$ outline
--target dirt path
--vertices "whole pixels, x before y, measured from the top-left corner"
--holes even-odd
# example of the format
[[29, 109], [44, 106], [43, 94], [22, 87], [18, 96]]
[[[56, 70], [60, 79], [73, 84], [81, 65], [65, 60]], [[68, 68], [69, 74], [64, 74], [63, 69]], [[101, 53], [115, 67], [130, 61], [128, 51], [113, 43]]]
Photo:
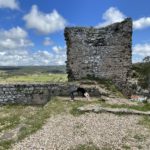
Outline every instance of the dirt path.
[[138, 124], [141, 117], [139, 116], [128, 115], [124, 116], [120, 116], [112, 114], [106, 113], [97, 114], [91, 113], [86, 113], [86, 114], [76, 117], [69, 114], [68, 115], [64, 114], [58, 115], [54, 117], [49, 118], [46, 123], [41, 130], [37, 131], [35, 134], [31, 135], [13, 146], [13, 150], [63, 150], [72, 149], [81, 144], [86, 144], [91, 143], [101, 149], [111, 149], [116, 150], [129, 149], [136, 150], [140, 149], [149, 150], [150, 148], [150, 131], [143, 126]]

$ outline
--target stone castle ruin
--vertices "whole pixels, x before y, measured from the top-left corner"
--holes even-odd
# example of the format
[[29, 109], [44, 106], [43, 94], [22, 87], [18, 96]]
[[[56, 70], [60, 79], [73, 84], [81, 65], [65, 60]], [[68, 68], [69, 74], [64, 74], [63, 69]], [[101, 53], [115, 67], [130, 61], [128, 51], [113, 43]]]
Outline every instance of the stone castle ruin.
[[131, 59], [132, 57], [132, 49], [131, 51], [132, 43], [132, 22], [131, 18], [128, 18], [123, 21], [119, 23], [115, 23], [106, 27], [101, 28], [85, 27], [65, 27], [65, 36], [67, 47], [67, 69], [68, 77], [69, 81], [77, 80], [90, 77], [104, 79], [102, 78], [114, 80], [115, 84], [122, 89], [126, 84], [131, 67], [132, 63]]
[[[127, 95], [129, 90], [125, 87], [128, 79], [128, 75], [130, 71], [131, 65], [131, 53], [132, 31], [132, 22], [129, 18], [120, 23], [116, 23], [106, 27], [102, 28], [98, 28], [74, 27], [70, 27], [65, 29], [65, 36], [67, 43], [67, 64], [68, 80], [72, 81], [90, 77], [95, 78], [99, 78], [112, 79], [117, 86]], [[68, 96], [70, 87], [71, 87], [70, 83], [62, 84], [30, 84], [0, 84], [0, 104], [34, 104], [38, 105], [45, 104], [49, 101], [51, 96]], [[102, 92], [96, 87], [89, 86], [87, 90], [91, 96], [101, 96]], [[105, 93], [102, 94], [106, 95]]]

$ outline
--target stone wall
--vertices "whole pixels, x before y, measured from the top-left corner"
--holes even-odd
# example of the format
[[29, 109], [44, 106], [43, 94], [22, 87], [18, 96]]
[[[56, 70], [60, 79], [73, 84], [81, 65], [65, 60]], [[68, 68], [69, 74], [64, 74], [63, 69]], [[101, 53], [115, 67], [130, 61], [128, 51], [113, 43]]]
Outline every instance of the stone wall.
[[128, 18], [120, 23], [115, 23], [106, 27], [101, 28], [85, 27], [65, 27], [65, 36], [67, 47], [67, 67], [68, 77], [69, 81], [82, 79], [83, 78], [91, 77], [111, 79], [121, 88], [125, 86], [131, 66], [132, 62], [131, 61], [132, 54], [131, 50], [132, 42], [132, 19]]
[[[75, 87], [76, 89], [77, 85], [73, 83], [69, 83], [67, 84], [0, 84], [0, 104], [19, 104], [38, 105], [43, 105], [47, 103], [50, 100], [52, 96], [70, 96], [70, 92], [73, 86], [74, 89]], [[88, 92], [89, 92], [91, 96], [96, 96], [105, 95], [105, 93], [102, 93], [96, 86], [93, 86], [86, 88]]]
[[50, 97], [50, 93], [49, 95], [48, 88], [47, 89], [46, 85], [34, 84], [8, 84], [2, 85], [1, 83], [0, 88], [0, 103], [3, 104], [15, 104], [13, 103], [22, 104], [45, 104], [48, 100]]

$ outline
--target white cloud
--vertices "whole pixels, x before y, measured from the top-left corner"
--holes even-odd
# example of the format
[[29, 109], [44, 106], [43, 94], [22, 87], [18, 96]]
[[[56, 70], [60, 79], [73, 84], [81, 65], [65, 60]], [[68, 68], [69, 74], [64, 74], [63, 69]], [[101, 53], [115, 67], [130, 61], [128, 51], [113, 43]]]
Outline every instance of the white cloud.
[[[53, 46], [54, 50], [52, 48], [52, 52], [45, 50], [39, 50], [35, 52], [33, 52], [32, 53], [31, 48], [34, 44], [30, 41], [28, 37], [28, 33], [26, 31], [19, 27], [18, 27], [7, 30], [0, 30], [0, 65], [6, 66], [9, 65], [13, 66], [22, 65], [61, 65], [65, 64], [66, 58], [66, 47], [57, 46]], [[51, 40], [48, 38], [44, 38], [49, 41]]]
[[28, 33], [26, 31], [19, 27], [18, 27], [7, 30], [0, 30], [0, 65], [19, 65], [23, 63], [24, 61], [24, 57], [28, 55], [28, 50], [27, 52], [28, 47], [35, 45], [28, 39]]
[[2, 32], [3, 36], [7, 37], [8, 38], [15, 38], [13, 39], [19, 38], [23, 38], [27, 37], [28, 33], [20, 27], [15, 27], [17, 28], [13, 27], [12, 29], [8, 30], [3, 30], [5, 31], [1, 30], [0, 34], [0, 36]]
[[14, 28], [16, 27], [13, 28], [8, 30], [0, 30], [0, 51], [6, 51], [14, 49], [18, 49], [22, 48], [23, 49], [27, 47], [35, 45], [28, 39], [28, 33], [26, 31], [19, 27]]
[[67, 23], [67, 21], [55, 10], [53, 10], [53, 12], [46, 14], [38, 10], [38, 7], [35, 5], [33, 5], [31, 11], [22, 18], [26, 21], [26, 26], [29, 28], [36, 29], [39, 33], [46, 34], [53, 33], [58, 31], [63, 30]]
[[114, 7], [111, 7], [107, 10], [106, 11], [103, 15], [102, 17], [104, 21], [103, 23], [99, 23], [96, 27], [103, 27], [116, 22], [120, 22], [124, 20], [126, 17], [121, 11]]
[[30, 61], [29, 60], [30, 64], [35, 65], [64, 65], [66, 60], [66, 55], [64, 51], [59, 52], [61, 53], [54, 54], [51, 52], [44, 50], [46, 51], [40, 51], [36, 52], [31, 55], [30, 56], [31, 60]]
[[26, 39], [19, 39], [15, 40], [11, 39], [7, 38], [9, 39], [1, 39], [3, 40], [0, 39], [1, 40], [0, 43], [0, 51], [2, 48], [2, 50], [6, 49], [4, 50], [8, 49], [7, 50], [13, 49], [24, 48], [29, 46], [33, 46], [34, 44], [30, 41]]
[[66, 51], [66, 46], [62, 47], [63, 46], [53, 46], [52, 49], [55, 53], [60, 53]]
[[50, 46], [54, 44], [54, 42], [50, 39], [52, 38], [46, 37], [45, 38], [43, 44], [45, 46]]
[[53, 59], [55, 63], [55, 64], [60, 65], [64, 65], [66, 60], [66, 46], [62, 46], [56, 45], [52, 47], [52, 49], [55, 53], [55, 58]]
[[137, 20], [133, 21], [133, 28], [136, 29], [144, 29], [142, 28], [150, 27], [150, 17], [145, 17], [141, 18]]
[[0, 65], [5, 66], [10, 66], [24, 65], [22, 66], [31, 65], [64, 65], [66, 60], [66, 55], [64, 54], [54, 54], [48, 51], [44, 50], [40, 50], [36, 52], [31, 52], [27, 50], [25, 50], [19, 49], [21, 50], [8, 51], [4, 52], [0, 52]]
[[133, 55], [132, 62], [133, 63], [143, 62], [142, 61], [143, 59], [144, 58], [138, 55]]
[[51, 50], [52, 52], [45, 50], [39, 50], [34, 52], [30, 50], [34, 44], [30, 41], [28, 37], [28, 33], [26, 31], [19, 27], [18, 27], [7, 30], [0, 30], [0, 65], [4, 66], [8, 66], [27, 65], [60, 65], [65, 64], [66, 56], [65, 51], [65, 47], [58, 46], [54, 46], [60, 50], [56, 53], [54, 53], [53, 50]]
[[144, 57], [149, 56], [150, 56], [150, 44], [148, 43], [144, 43], [146, 44], [137, 44], [134, 46], [133, 47], [133, 54], [137, 54]]
[[49, 64], [52, 60], [54, 56], [53, 55], [53, 54], [45, 50], [43, 51], [40, 50], [34, 53], [30, 56], [31, 60], [32, 61], [29, 61], [30, 64], [35, 65], [49, 65]]
[[[125, 15], [118, 9], [114, 7], [110, 7], [103, 15], [102, 18], [104, 21], [104, 22], [98, 24], [96, 27], [103, 27], [111, 24], [116, 22], [120, 22], [124, 20], [126, 17], [126, 15]], [[141, 18], [140, 18], [136, 20], [133, 21], [133, 29], [141, 29], [145, 28], [150, 27], [150, 17], [143, 17]]]
[[0, 52], [0, 65], [5, 66], [18, 66], [36, 65], [64, 65], [66, 60], [66, 56], [65, 53], [54, 54], [46, 50], [40, 50], [36, 52], [31, 52], [27, 50], [16, 50], [18, 51], [14, 51]]
[[17, 1], [15, 0], [0, 0], [0, 8], [6, 8], [15, 9], [19, 9], [19, 5]]
[[145, 56], [150, 56], [150, 44], [149, 43], [145, 43], [143, 44], [137, 44], [133, 46], [133, 50], [132, 55], [133, 53], [133, 58], [132, 59], [133, 63], [140, 62], [144, 59], [143, 58], [147, 57]]

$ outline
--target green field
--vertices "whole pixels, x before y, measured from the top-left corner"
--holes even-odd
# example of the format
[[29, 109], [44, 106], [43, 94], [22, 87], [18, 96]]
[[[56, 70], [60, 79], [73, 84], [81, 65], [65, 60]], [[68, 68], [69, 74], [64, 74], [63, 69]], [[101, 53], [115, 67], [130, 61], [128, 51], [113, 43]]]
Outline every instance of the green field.
[[39, 82], [46, 83], [63, 82], [67, 82], [67, 75], [65, 70], [66, 70], [65, 66], [31, 66], [27, 67], [0, 67], [0, 83], [34, 83]]
[[17, 67], [11, 66], [0, 66], [0, 72], [3, 73], [4, 73], [11, 76], [15, 75], [19, 75], [32, 74], [47, 73], [60, 73], [62, 74], [66, 73], [66, 67], [64, 66], [15, 66]]
[[1, 76], [0, 79], [0, 83], [38, 83], [36, 82], [41, 83], [50, 83], [63, 82], [67, 82], [67, 75], [65, 74], [30, 74], [32, 75], [28, 74], [30, 75], [24, 75], [8, 76]]

